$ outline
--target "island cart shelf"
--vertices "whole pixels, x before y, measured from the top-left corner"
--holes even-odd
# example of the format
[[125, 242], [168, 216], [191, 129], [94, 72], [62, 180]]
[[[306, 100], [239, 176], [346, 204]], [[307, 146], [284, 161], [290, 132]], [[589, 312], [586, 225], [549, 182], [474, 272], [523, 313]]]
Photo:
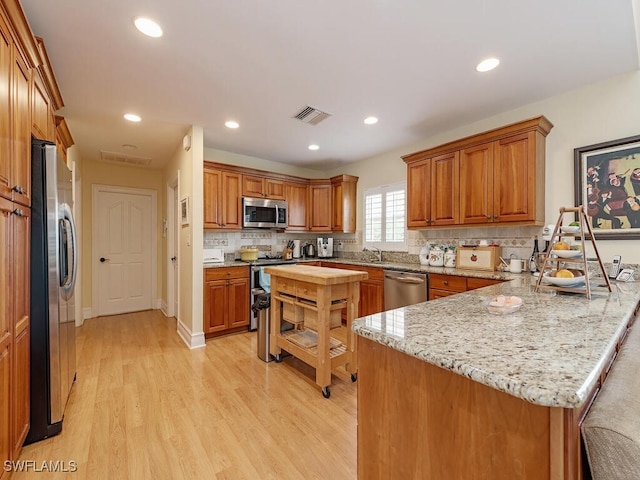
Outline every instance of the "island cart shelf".
[[[302, 265], [281, 265], [265, 268], [265, 273], [271, 274], [270, 354], [280, 363], [283, 349], [316, 369], [316, 384], [321, 387], [323, 396], [327, 399], [330, 395], [331, 371], [342, 364], [350, 374], [352, 381], [356, 381], [357, 369], [357, 354], [355, 336], [351, 328], [352, 321], [357, 317], [359, 298], [359, 282], [369, 277], [366, 272]], [[341, 327], [340, 313], [345, 307], [347, 311], [347, 335], [346, 346], [331, 336], [331, 329]], [[283, 319], [296, 325], [296, 330], [280, 332]]]
[[[592, 229], [584, 207], [581, 205], [576, 207], [560, 207], [560, 214], [551, 237], [540, 271], [538, 279], [536, 283], [536, 291], [555, 291], [586, 294], [587, 298], [591, 299], [591, 287], [606, 287], [610, 293], [612, 291], [610, 283], [599, 254]], [[546, 273], [554, 269], [559, 271], [561, 263], [567, 264], [578, 264], [582, 267], [585, 279], [585, 287], [569, 286], [544, 285], [541, 283]], [[555, 243], [563, 239], [561, 237], [575, 237], [580, 239], [582, 255], [578, 258], [551, 258], [551, 252]], [[585, 246], [585, 241], [586, 237], [591, 243], [605, 283], [596, 285], [592, 285], [589, 274]], [[578, 218], [579, 228], [578, 232], [571, 233], [562, 231], [563, 216], [567, 213], [574, 213]]]

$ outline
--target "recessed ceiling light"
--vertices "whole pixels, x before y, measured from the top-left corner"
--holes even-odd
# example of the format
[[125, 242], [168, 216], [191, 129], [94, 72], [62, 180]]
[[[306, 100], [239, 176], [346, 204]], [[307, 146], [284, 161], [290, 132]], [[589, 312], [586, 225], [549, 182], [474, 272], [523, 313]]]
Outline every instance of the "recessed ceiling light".
[[155, 38], [160, 38], [163, 34], [162, 28], [154, 21], [144, 17], [140, 17], [135, 19], [134, 23], [137, 29], [142, 33], [146, 35]]
[[486, 72], [491, 70], [495, 68], [499, 65], [500, 61], [496, 58], [489, 58], [482, 61], [477, 65], [476, 70], [479, 72]]
[[229, 121], [225, 122], [225, 124], [226, 127], [231, 129], [235, 129], [239, 128], [239, 123], [238, 123], [234, 121]]
[[319, 149], [319, 146], [315, 144], [312, 144], [308, 146], [309, 151], [310, 150], [313, 150], [314, 151]]
[[125, 119], [132, 122], [139, 122], [141, 121], [141, 117], [135, 114], [129, 113], [128, 113], [124, 115], [124, 117]]
[[372, 125], [377, 123], [379, 118], [371, 116], [364, 119], [364, 123], [368, 125]]

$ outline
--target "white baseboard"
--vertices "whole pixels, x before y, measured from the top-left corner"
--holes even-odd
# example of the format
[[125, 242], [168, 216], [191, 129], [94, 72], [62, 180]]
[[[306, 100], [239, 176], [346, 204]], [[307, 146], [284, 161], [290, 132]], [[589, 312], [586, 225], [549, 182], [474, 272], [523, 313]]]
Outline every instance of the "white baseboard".
[[94, 318], [94, 316], [92, 311], [92, 307], [86, 307], [82, 309], [83, 316], [83, 320], [89, 319], [90, 318]]
[[165, 317], [169, 317], [168, 312], [168, 307], [165, 301], [163, 300], [162, 300], [160, 305], [160, 309], [164, 315]]
[[205, 346], [205, 338], [204, 333], [200, 333], [194, 334], [179, 320], [177, 322], [177, 332], [186, 345], [191, 349], [201, 348]]

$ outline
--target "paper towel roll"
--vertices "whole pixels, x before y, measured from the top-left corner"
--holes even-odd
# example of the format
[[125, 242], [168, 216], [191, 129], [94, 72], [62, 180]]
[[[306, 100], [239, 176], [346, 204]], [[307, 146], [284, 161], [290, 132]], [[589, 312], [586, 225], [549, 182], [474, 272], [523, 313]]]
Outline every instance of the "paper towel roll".
[[301, 256], [301, 241], [299, 240], [293, 240], [294, 245], [293, 250], [293, 258], [300, 258]]

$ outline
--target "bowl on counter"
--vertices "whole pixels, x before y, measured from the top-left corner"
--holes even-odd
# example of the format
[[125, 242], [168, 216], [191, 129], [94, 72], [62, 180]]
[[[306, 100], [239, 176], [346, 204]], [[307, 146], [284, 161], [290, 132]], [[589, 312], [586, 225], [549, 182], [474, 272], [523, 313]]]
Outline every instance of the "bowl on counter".
[[564, 225], [561, 228], [562, 232], [565, 233], [569, 233], [574, 234], [580, 232], [580, 226]]
[[519, 310], [524, 303], [521, 297], [513, 296], [509, 296], [499, 295], [499, 296], [492, 298], [486, 302], [486, 307], [489, 313], [496, 315], [506, 315], [511, 314]]
[[584, 274], [580, 276], [576, 276], [568, 278], [560, 277], [555, 277], [548, 274], [545, 274], [544, 278], [550, 283], [556, 286], [565, 287], [571, 287], [578, 286], [585, 283], [585, 279]]

